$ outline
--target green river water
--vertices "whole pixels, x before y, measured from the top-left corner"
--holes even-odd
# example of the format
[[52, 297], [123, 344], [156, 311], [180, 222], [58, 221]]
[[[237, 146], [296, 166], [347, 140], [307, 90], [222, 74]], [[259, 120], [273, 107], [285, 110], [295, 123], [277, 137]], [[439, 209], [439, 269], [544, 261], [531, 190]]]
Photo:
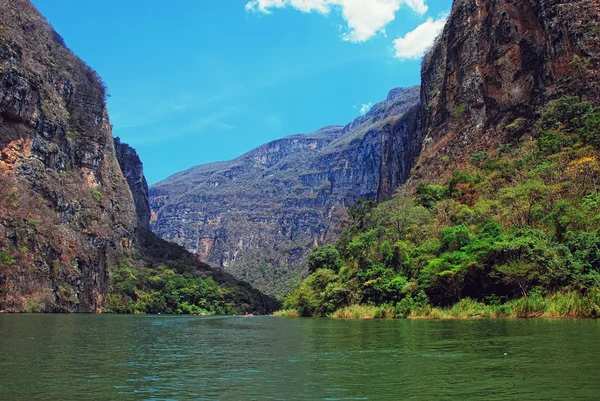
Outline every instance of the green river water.
[[264, 317], [196, 317], [97, 315], [0, 315], [0, 400], [124, 400], [133, 399], [166, 400], [550, 400], [600, 400], [600, 320], [463, 320], [443, 321], [385, 320], [353, 321]]

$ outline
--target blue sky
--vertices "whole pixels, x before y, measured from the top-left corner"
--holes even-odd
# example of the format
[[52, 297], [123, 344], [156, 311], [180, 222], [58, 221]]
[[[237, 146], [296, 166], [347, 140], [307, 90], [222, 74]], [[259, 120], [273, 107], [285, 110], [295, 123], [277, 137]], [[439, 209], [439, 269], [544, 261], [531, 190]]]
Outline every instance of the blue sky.
[[451, 5], [450, 0], [173, 0], [32, 0], [65, 40], [68, 46], [102, 76], [111, 94], [108, 104], [114, 135], [135, 147], [141, 157], [149, 184], [155, 183], [178, 171], [200, 164], [233, 158], [268, 141], [295, 133], [310, 133], [326, 125], [345, 124], [361, 114], [361, 108], [384, 99], [389, 89], [399, 86], [411, 86], [419, 83], [420, 54], [438, 32]]

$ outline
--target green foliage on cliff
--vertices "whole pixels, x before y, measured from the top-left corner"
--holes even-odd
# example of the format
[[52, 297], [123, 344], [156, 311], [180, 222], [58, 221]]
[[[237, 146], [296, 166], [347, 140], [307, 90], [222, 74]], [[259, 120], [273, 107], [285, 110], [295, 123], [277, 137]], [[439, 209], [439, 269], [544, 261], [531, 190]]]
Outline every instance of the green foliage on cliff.
[[193, 260], [193, 256], [178, 245], [161, 240], [151, 233], [145, 232], [138, 239], [143, 253], [135, 252], [123, 256], [118, 266], [109, 267], [111, 290], [105, 301], [104, 312], [141, 314], [146, 313], [192, 314], [197, 315], [215, 315], [242, 314], [246, 312], [265, 314], [274, 311], [279, 305], [274, 299], [262, 294], [247, 284], [236, 280], [227, 274], [212, 270], [208, 266]]
[[558, 316], [595, 317], [600, 315], [600, 151], [600, 109], [575, 97], [566, 97], [557, 101], [538, 121], [540, 135], [538, 140], [503, 147], [492, 154], [479, 152], [473, 156], [469, 167], [455, 171], [445, 185], [418, 184], [413, 198], [395, 198], [377, 205], [361, 205], [353, 210], [355, 225], [343, 234], [335, 247], [317, 248], [310, 257], [312, 274], [286, 298], [284, 307], [304, 316], [365, 317], [384, 317], [529, 316]]

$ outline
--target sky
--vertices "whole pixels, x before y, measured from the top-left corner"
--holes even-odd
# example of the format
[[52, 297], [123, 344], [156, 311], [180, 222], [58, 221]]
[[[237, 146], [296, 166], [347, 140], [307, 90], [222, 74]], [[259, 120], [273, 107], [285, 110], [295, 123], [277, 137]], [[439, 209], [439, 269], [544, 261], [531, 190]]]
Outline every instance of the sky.
[[441, 30], [451, 6], [452, 0], [170, 0], [32, 0], [75, 53], [99, 73], [109, 88], [108, 108], [114, 135], [133, 146], [141, 157], [148, 182], [153, 184], [177, 172], [199, 164], [232, 159], [266, 142], [295, 133], [311, 133], [326, 125], [345, 125], [385, 98], [390, 88], [420, 84], [420, 57]]

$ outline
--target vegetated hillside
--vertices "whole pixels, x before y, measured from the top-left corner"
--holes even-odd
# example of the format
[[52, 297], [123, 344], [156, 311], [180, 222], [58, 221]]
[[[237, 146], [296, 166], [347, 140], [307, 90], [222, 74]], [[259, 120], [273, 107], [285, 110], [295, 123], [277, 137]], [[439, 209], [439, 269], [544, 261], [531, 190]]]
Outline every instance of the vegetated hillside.
[[[178, 246], [164, 242], [145, 230], [148, 226], [149, 210], [141, 164], [133, 150], [117, 142], [120, 160], [117, 159], [105, 103], [106, 89], [97, 74], [67, 49], [63, 40], [27, 0], [0, 0], [0, 311], [18, 312], [23, 311], [97, 312], [104, 310], [131, 312], [230, 313], [252, 310], [268, 313], [276, 303], [248, 286], [221, 272], [215, 272]], [[125, 177], [130, 180], [131, 190]]]
[[178, 245], [161, 239], [148, 230], [150, 213], [146, 180], [143, 174], [143, 166], [135, 150], [115, 137], [115, 146], [118, 162], [129, 185], [135, 202], [138, 224], [136, 231], [136, 242], [119, 254], [118, 264], [109, 267], [110, 290], [104, 303], [103, 311], [123, 313], [166, 313], [189, 314], [241, 314], [248, 312], [264, 314], [272, 312], [280, 305], [277, 301], [225, 272], [198, 261], [197, 257]]
[[[221, 266], [228, 272], [270, 294], [283, 295], [300, 279], [306, 275], [305, 257], [313, 246], [335, 240], [340, 232], [340, 225], [346, 216], [346, 209], [360, 199], [388, 199], [397, 185], [405, 181], [420, 150], [421, 140], [409, 134], [415, 131], [419, 121], [418, 106], [419, 88], [393, 89], [385, 101], [373, 107], [369, 113], [346, 126], [327, 127], [309, 135], [294, 135], [268, 143], [232, 161], [202, 165], [174, 175], [150, 188], [150, 202], [152, 210], [151, 228], [159, 237], [175, 242], [196, 253], [200, 259], [214, 266]], [[402, 157], [390, 157], [398, 153]]]
[[600, 33], [600, 1], [503, 0], [491, 2], [455, 2], [444, 32], [423, 61], [421, 96], [423, 150], [409, 180], [394, 199], [377, 205], [363, 203], [354, 209], [355, 225], [344, 233], [337, 245], [317, 249], [308, 260], [313, 273], [286, 301], [286, 306], [303, 315], [333, 314], [338, 317], [383, 316], [597, 316], [600, 312], [600, 248], [598, 188], [600, 129], [599, 91]]
[[307, 316], [362, 317], [465, 317], [480, 316], [503, 317], [600, 317], [600, 109], [575, 97], [563, 97], [551, 106], [539, 120], [540, 138], [523, 143], [511, 143], [492, 153], [478, 152], [471, 156], [469, 166], [455, 170], [443, 185], [419, 183], [412, 197], [400, 197], [378, 204], [364, 203], [354, 210], [355, 225], [344, 233], [335, 246], [329, 245], [315, 249], [308, 259], [312, 274], [285, 300], [286, 314]]

